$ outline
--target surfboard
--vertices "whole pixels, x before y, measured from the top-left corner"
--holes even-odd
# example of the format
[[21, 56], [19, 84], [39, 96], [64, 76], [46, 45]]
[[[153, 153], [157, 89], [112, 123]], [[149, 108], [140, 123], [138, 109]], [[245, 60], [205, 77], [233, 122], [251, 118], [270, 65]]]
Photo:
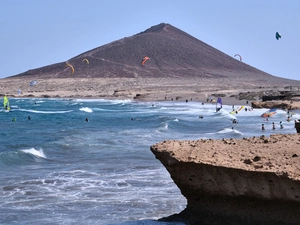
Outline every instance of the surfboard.
[[236, 110], [231, 111], [230, 114], [236, 114], [236, 111], [238, 111], [238, 112], [242, 110], [245, 106], [242, 106], [240, 107]]

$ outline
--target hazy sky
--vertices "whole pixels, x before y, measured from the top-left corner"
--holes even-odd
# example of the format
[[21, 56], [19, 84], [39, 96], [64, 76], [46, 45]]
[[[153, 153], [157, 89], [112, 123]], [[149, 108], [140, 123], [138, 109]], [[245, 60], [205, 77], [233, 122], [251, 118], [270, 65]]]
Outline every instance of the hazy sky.
[[[300, 80], [299, 63], [300, 43], [300, 0], [294, 0], [194, 0], [154, 0], [148, 1], [132, 0], [8, 0], [0, 2], [1, 52], [0, 59], [1, 65], [0, 78], [11, 76], [33, 69], [52, 64], [65, 61], [84, 52], [122, 38], [134, 35], [162, 22], [170, 24], [188, 33], [198, 39], [233, 57], [237, 53], [243, 57], [243, 62], [273, 75], [286, 78]], [[275, 35], [278, 30], [282, 36], [281, 40], [276, 40]]]

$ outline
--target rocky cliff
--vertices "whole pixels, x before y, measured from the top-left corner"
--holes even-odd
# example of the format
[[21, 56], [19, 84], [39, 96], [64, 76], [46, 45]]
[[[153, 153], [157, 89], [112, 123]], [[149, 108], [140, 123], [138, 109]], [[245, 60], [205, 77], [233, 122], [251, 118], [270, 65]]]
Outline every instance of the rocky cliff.
[[288, 100], [270, 101], [263, 101], [261, 102], [255, 101], [251, 103], [253, 108], [276, 108], [285, 110], [292, 109], [300, 109], [300, 103], [299, 99], [294, 99], [296, 100]]
[[151, 146], [151, 150], [166, 168], [188, 202], [186, 209], [178, 215], [175, 215], [167, 219], [182, 219], [192, 224], [300, 224], [300, 172], [299, 168], [300, 162], [300, 137], [297, 133], [289, 135], [276, 135], [237, 139], [182, 141], [165, 141]]

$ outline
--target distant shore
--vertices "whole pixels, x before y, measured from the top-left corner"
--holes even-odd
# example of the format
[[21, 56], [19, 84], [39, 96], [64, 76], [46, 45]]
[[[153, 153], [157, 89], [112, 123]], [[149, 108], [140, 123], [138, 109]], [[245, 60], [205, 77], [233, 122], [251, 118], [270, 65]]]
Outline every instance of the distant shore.
[[[246, 105], [251, 106], [251, 101], [260, 101], [258, 95], [265, 91], [275, 90], [280, 91], [285, 90], [286, 87], [268, 87], [254, 86], [246, 87], [241, 83], [225, 83], [214, 83], [215, 80], [191, 79], [155, 78], [91, 78], [35, 79], [39, 82], [31, 87], [29, 84], [34, 78], [23, 78], [10, 78], [0, 79], [0, 95], [6, 95], [9, 97], [16, 97], [20, 98], [24, 97], [39, 98], [80, 98], [103, 99], [130, 99], [138, 101], [166, 101], [189, 102], [200, 102], [206, 104], [213, 104], [218, 97], [222, 97], [223, 105]], [[243, 99], [238, 95], [246, 93]], [[17, 93], [20, 89], [20, 94]]]

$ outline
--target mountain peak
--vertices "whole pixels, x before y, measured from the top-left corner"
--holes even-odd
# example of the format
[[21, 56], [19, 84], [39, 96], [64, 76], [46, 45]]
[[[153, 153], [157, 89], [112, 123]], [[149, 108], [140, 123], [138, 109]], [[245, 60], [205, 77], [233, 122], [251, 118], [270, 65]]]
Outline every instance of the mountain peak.
[[141, 34], [155, 32], [159, 32], [165, 29], [166, 26], [171, 26], [168, 24], [164, 23], [160, 23], [160, 24], [153, 26], [152, 26], [144, 31], [139, 34]]
[[[70, 59], [64, 62], [54, 64], [25, 72], [15, 76], [25, 76], [49, 78], [65, 78], [71, 75], [74, 78], [174, 78], [188, 78], [215, 79], [219, 82], [223, 79], [234, 79], [245, 82], [258, 84], [270, 82], [272, 79], [279, 83], [283, 81], [283, 78], [277, 78], [242, 62], [220, 51], [185, 32], [167, 23], [162, 23], [153, 26], [140, 33], [108, 43], [104, 45], [85, 52]], [[145, 56], [151, 58], [144, 64], [140, 63]]]

